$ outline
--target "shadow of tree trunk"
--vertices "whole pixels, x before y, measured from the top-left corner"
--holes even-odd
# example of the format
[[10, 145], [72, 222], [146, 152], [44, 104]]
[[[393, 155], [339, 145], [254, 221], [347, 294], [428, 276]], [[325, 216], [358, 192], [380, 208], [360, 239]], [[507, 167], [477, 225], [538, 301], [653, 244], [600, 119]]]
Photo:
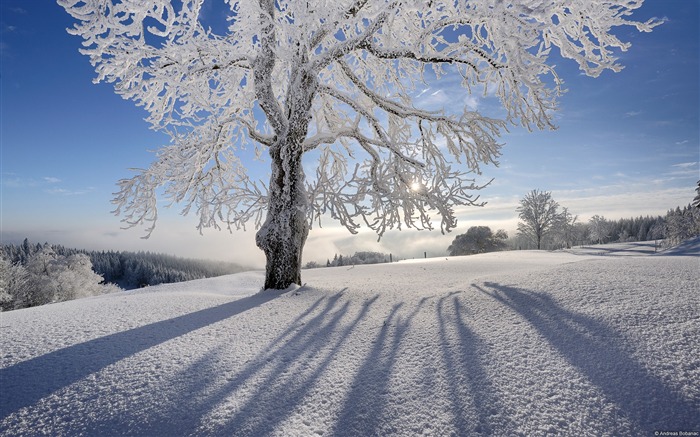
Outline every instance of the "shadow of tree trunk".
[[98, 338], [51, 352], [16, 364], [0, 370], [0, 385], [2, 392], [0, 399], [0, 421], [19, 409], [35, 404], [39, 400], [108, 366], [130, 356], [170, 340], [204, 327], [235, 316], [267, 302], [279, 296], [278, 292], [264, 292], [210, 308]]
[[[194, 411], [206, 414], [228, 400], [236, 392], [255, 379], [253, 388], [228, 419], [216, 426], [216, 434], [257, 436], [269, 434], [295, 410], [333, 361], [335, 355], [366, 315], [378, 296], [366, 301], [356, 315], [343, 324], [350, 312], [350, 302], [337, 306], [342, 292], [327, 299], [323, 308], [310, 319], [273, 342], [279, 344], [277, 348], [270, 345], [237, 374], [233, 380], [205, 396], [193, 407]], [[199, 422], [199, 429], [190, 429], [185, 433], [195, 435], [207, 432], [207, 418], [204, 416], [189, 423], [195, 424]], [[330, 344], [321, 340], [329, 338]]]

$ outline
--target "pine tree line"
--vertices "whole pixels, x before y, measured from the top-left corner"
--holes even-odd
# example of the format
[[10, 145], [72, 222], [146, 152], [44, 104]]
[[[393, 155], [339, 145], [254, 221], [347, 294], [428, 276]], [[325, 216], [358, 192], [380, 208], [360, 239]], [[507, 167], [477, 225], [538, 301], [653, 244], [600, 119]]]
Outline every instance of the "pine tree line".
[[236, 264], [227, 262], [182, 258], [170, 255], [147, 252], [123, 252], [109, 251], [107, 252], [89, 252], [95, 271], [103, 276], [106, 282], [114, 283], [126, 289], [131, 289], [167, 283], [172, 283], [225, 275], [244, 271], [249, 269]]
[[[570, 214], [567, 219], [557, 221], [543, 238], [542, 249], [550, 249], [569, 248], [575, 245], [662, 240], [662, 244], [667, 247], [674, 246], [690, 238], [700, 235], [700, 208], [688, 205], [669, 210], [665, 216], [642, 216], [613, 220], [596, 214], [586, 222], [580, 222], [577, 217]], [[530, 249], [535, 248], [531, 238], [526, 235], [519, 234], [508, 243], [514, 248]]]
[[583, 224], [582, 243], [606, 243], [663, 240], [663, 244], [668, 247], [677, 245], [690, 238], [700, 235], [700, 209], [688, 205], [682, 208], [678, 207], [669, 210], [665, 216], [650, 216], [613, 220], [609, 220], [597, 215], [591, 218], [588, 223]]
[[244, 271], [244, 267], [232, 263], [181, 258], [169, 255], [145, 252], [91, 251], [69, 248], [59, 245], [33, 244], [26, 238], [21, 245], [0, 245], [0, 310], [17, 309], [104, 293], [121, 289], [133, 289], [156, 284], [179, 282], [223, 275]]
[[347, 255], [346, 256], [335, 254], [333, 259], [328, 259], [325, 266], [314, 261], [308, 262], [304, 267], [308, 269], [313, 268], [326, 267], [349, 266], [368, 264], [374, 264], [390, 262], [391, 258], [391, 254], [386, 254], [378, 252], [364, 251], [360, 251], [351, 256]]

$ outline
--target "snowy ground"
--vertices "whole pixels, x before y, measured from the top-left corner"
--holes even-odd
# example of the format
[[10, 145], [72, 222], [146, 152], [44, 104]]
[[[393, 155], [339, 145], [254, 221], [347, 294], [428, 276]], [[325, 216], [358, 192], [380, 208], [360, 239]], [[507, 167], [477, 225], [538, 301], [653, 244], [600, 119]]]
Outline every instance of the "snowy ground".
[[590, 247], [558, 252], [525, 251], [411, 261], [385, 265], [329, 268], [303, 272], [308, 285], [285, 293], [257, 292], [263, 276], [258, 272], [169, 285], [0, 314], [0, 434], [5, 435], [135, 435], [158, 436], [201, 435], [367, 436], [374, 435], [577, 435], [644, 436], [659, 431], [700, 431], [700, 241], [674, 251], [654, 255], [653, 243]]

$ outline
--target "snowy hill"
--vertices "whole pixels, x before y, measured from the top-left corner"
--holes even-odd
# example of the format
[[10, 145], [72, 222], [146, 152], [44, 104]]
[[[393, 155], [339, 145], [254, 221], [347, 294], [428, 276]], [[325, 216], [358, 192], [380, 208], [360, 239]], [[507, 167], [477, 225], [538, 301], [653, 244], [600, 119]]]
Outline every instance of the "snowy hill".
[[5, 435], [133, 435], [156, 436], [203, 435], [365, 436], [374, 435], [653, 435], [655, 431], [700, 431], [700, 259], [697, 246], [654, 255], [647, 245], [593, 247], [560, 252], [502, 252], [473, 256], [409, 261], [392, 264], [305, 270], [306, 286], [286, 292], [258, 292], [263, 273], [252, 272], [84, 299], [0, 314], [0, 434]]

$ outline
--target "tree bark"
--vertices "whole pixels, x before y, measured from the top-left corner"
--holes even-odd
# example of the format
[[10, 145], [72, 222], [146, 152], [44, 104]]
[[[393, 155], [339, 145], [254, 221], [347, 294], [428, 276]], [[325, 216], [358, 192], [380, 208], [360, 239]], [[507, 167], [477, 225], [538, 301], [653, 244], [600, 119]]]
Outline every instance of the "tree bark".
[[267, 216], [266, 221], [256, 235], [256, 245], [266, 253], [266, 272], [265, 289], [285, 289], [293, 284], [301, 285], [302, 252], [309, 231], [308, 212], [309, 206], [302, 163], [303, 143], [308, 131], [311, 104], [317, 85], [316, 77], [302, 69], [292, 72], [290, 88], [285, 106], [286, 112], [285, 117], [288, 121], [269, 150], [272, 163]]
[[272, 171], [269, 193], [267, 219], [256, 235], [256, 244], [266, 254], [266, 268], [265, 289], [285, 289], [293, 284], [301, 285], [302, 252], [309, 230], [307, 214], [308, 208], [308, 200], [304, 182], [304, 175], [301, 163], [301, 143], [292, 138], [272, 146], [270, 150], [272, 161]]
[[268, 207], [266, 220], [256, 235], [256, 244], [266, 254], [266, 270], [265, 289], [285, 289], [294, 284], [301, 285], [301, 269], [303, 248], [309, 231], [308, 212], [309, 208], [302, 163], [303, 143], [306, 137], [311, 116], [310, 112], [313, 99], [319, 83], [314, 72], [308, 70], [308, 60], [304, 51], [300, 48], [298, 54], [298, 62], [290, 73], [288, 87], [283, 110], [275, 99], [272, 84], [272, 75], [274, 60], [274, 54], [271, 48], [274, 44], [274, 33], [270, 32], [265, 37], [262, 45], [266, 51], [256, 60], [255, 77], [256, 90], [261, 106], [276, 134], [275, 140], [269, 149], [271, 160], [271, 176], [268, 197]]

